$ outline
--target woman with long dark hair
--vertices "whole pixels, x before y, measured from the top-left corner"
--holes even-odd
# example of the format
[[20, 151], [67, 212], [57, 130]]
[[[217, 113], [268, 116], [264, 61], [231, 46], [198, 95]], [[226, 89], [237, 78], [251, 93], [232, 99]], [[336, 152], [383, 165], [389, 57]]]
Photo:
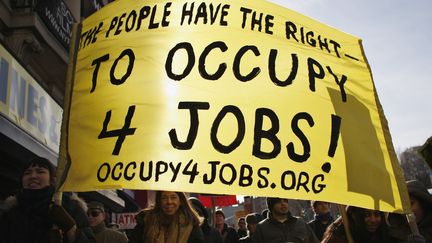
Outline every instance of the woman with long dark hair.
[[[384, 213], [376, 210], [372, 210], [350, 206], [349, 206], [347, 213], [350, 231], [353, 238], [354, 242], [358, 243], [367, 242], [373, 243], [375, 242], [377, 243], [396, 242], [389, 236], [385, 221]], [[341, 218], [338, 218], [335, 222], [330, 225], [324, 235], [322, 242], [327, 243], [348, 243], [343, 223]]]
[[200, 228], [200, 219], [197, 213], [191, 206], [183, 192], [163, 191], [157, 191], [156, 194], [155, 206], [142, 210], [136, 217], [137, 224], [129, 236], [131, 243], [183, 243], [187, 242], [192, 243], [199, 243], [204, 242], [203, 234]]

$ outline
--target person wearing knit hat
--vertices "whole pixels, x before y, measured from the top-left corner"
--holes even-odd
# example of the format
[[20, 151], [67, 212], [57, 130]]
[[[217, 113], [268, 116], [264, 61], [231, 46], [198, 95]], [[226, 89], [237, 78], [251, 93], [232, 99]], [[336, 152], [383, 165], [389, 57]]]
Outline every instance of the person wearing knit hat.
[[252, 243], [279, 242], [314, 242], [318, 243], [319, 241], [312, 230], [302, 218], [292, 216], [289, 209], [288, 199], [269, 197], [267, 199], [267, 205], [270, 212], [268, 218], [262, 221], [257, 225], [256, 230], [252, 238]]
[[426, 242], [432, 242], [432, 196], [427, 190], [425, 186], [420, 182], [416, 180], [411, 180], [406, 182], [407, 187], [410, 198], [412, 210], [416, 218], [417, 225], [419, 230], [420, 234], [425, 238]]
[[224, 243], [234, 243], [238, 242], [239, 237], [236, 231], [233, 227], [229, 227], [225, 222], [225, 215], [222, 210], [216, 210], [215, 215], [215, 228], [219, 231], [222, 236]]

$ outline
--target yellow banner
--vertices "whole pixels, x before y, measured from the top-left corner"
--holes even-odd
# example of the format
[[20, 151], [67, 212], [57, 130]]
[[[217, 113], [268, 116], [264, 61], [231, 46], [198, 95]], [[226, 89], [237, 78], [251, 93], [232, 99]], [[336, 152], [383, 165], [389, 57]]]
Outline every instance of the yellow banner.
[[84, 21], [79, 45], [68, 130], [68, 153], [71, 165], [62, 190], [81, 191], [112, 188], [144, 189], [266, 196], [321, 200], [397, 212], [407, 211], [408, 201], [402, 175], [393, 150], [386, 123], [379, 104], [369, 68], [361, 46], [361, 40], [292, 11], [264, 1], [136, 1], [122, 0], [113, 2]]

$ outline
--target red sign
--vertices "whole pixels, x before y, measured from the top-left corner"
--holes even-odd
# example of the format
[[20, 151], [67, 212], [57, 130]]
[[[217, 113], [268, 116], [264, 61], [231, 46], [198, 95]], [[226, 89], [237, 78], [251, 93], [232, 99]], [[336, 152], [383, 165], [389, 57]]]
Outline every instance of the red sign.
[[[235, 195], [227, 195], [223, 196], [219, 195], [207, 196], [199, 195], [198, 198], [201, 201], [204, 206], [205, 207], [210, 208], [213, 206], [223, 207], [238, 204], [237, 200]], [[215, 199], [215, 205], [212, 204], [212, 200], [213, 196]]]
[[136, 222], [135, 217], [136, 213], [118, 213], [120, 214], [115, 214], [117, 215], [116, 222], [119, 225], [119, 229], [132, 229], [136, 226]]

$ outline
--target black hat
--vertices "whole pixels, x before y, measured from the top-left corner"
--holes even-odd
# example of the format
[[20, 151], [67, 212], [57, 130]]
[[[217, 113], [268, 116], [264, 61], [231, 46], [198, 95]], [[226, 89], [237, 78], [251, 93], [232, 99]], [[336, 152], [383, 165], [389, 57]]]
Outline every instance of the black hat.
[[259, 220], [259, 216], [255, 213], [252, 213], [248, 214], [245, 218], [245, 219], [248, 225], [249, 224], [258, 224]]
[[416, 180], [411, 180], [406, 182], [408, 191], [411, 197], [412, 196], [416, 198], [420, 201], [425, 202], [430, 205], [432, 205], [432, 195], [429, 193], [424, 184]]
[[188, 199], [190, 203], [191, 203], [193, 207], [198, 213], [200, 215], [206, 219], [208, 219], [209, 216], [207, 211], [199, 199], [194, 197], [191, 197]]
[[102, 203], [95, 201], [91, 201], [93, 202], [88, 203], [88, 207], [89, 211], [91, 209], [97, 209], [103, 212], [105, 212], [104, 209], [104, 205]]
[[270, 212], [274, 211], [273, 210], [274, 205], [280, 201], [282, 199], [273, 197], [267, 197], [266, 202], [267, 200], [267, 205]]

